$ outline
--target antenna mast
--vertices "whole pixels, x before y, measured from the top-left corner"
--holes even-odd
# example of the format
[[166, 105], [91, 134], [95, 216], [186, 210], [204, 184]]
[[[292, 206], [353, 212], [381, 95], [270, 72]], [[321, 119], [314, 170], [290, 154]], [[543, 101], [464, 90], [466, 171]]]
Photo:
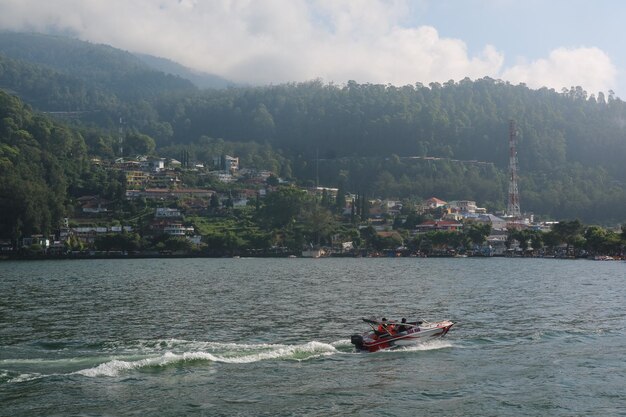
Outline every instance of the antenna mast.
[[316, 186], [316, 190], [319, 186], [319, 148], [316, 148]]
[[507, 214], [512, 217], [519, 219], [521, 216], [518, 186], [517, 153], [516, 149], [517, 135], [518, 133], [516, 129], [514, 120], [510, 120], [509, 127], [509, 149], [510, 153], [509, 164], [509, 186], [508, 199]]

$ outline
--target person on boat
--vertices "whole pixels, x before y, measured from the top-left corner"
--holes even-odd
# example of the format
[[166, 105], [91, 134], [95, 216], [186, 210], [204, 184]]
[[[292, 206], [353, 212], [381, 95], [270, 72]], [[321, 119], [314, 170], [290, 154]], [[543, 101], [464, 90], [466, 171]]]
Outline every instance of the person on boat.
[[397, 332], [399, 333], [404, 332], [408, 330], [408, 326], [406, 326], [407, 320], [406, 322], [406, 318], [402, 318], [401, 320], [401, 324], [398, 326], [397, 327]]
[[379, 323], [379, 324], [375, 332], [377, 334], [376, 335], [380, 336], [388, 334], [388, 327], [387, 320], [384, 316]]
[[378, 336], [392, 336], [396, 334], [397, 332], [395, 326], [395, 324], [391, 322], [388, 322], [386, 318], [383, 317], [378, 327], [374, 333]]

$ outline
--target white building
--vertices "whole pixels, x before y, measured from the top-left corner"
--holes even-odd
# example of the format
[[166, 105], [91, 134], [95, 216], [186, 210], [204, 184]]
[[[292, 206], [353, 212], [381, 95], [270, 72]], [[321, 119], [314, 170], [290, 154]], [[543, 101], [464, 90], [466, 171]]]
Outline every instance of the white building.
[[163, 233], [167, 234], [171, 236], [186, 236], [188, 232], [189, 233], [194, 233], [194, 228], [192, 227], [186, 227], [179, 223], [172, 223], [170, 224], [169, 224], [163, 228]]
[[226, 171], [213, 171], [208, 174], [212, 175], [218, 179], [218, 181], [225, 183], [231, 183], [235, 181], [235, 178], [230, 172]]
[[166, 219], [176, 218], [180, 218], [182, 217], [182, 213], [177, 209], [167, 208], [157, 208], [155, 214], [155, 218]]
[[455, 201], [448, 203], [448, 207], [453, 210], [462, 212], [471, 213], [475, 213], [477, 209], [476, 203], [475, 201], [467, 200], [458, 200], [460, 201]]

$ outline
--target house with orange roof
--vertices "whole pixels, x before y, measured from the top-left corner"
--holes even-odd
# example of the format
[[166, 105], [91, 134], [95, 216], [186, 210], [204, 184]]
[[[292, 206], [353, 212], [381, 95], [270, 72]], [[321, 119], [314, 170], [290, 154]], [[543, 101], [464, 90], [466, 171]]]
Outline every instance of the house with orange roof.
[[463, 227], [463, 224], [456, 221], [442, 220], [430, 220], [420, 224], [416, 226], [416, 231], [419, 233], [425, 233], [433, 231], [461, 231]]
[[429, 209], [434, 209], [445, 206], [448, 203], [435, 197], [431, 197], [423, 202], [424, 206]]

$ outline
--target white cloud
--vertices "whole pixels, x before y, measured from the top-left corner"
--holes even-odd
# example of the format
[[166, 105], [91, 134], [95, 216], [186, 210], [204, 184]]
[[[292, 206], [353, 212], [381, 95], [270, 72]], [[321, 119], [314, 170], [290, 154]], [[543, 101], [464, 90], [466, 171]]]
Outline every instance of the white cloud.
[[466, 45], [460, 40], [440, 38], [436, 30], [431, 27], [425, 26], [415, 29], [407, 29], [393, 26], [386, 34], [368, 42], [354, 42], [350, 39], [338, 37], [329, 44], [317, 46], [323, 61], [319, 68], [324, 74], [324, 78], [335, 79], [340, 81], [350, 74], [356, 74], [352, 77], [355, 81], [400, 84], [412, 84], [416, 82], [446, 81], [450, 79], [475, 78], [487, 75], [496, 76], [502, 63], [502, 56], [491, 47], [486, 47], [481, 56], [470, 58], [467, 54]]
[[217, 74], [234, 81], [257, 84], [307, 80], [318, 78], [341, 83], [351, 79], [361, 82], [405, 84], [440, 82], [487, 76], [525, 83], [532, 87], [547, 86], [557, 88], [581, 85], [590, 91], [605, 90], [614, 82], [616, 71], [607, 55], [595, 48], [557, 49], [548, 58], [504, 69], [504, 54], [487, 44], [478, 55], [469, 56], [464, 40], [441, 37], [435, 28], [429, 26], [411, 27], [402, 23], [411, 9], [411, 3], [406, 0], [156, 0], [49, 0], [0, 0], [0, 29], [43, 31], [61, 30], [76, 34], [80, 39], [109, 44], [119, 48], [170, 58], [190, 67]]
[[539, 88], [544, 86], [554, 88], [559, 91], [564, 87], [568, 89], [572, 86], [581, 86], [589, 92], [594, 93], [601, 91], [605, 92], [614, 87], [617, 71], [608, 55], [598, 48], [581, 47], [573, 49], [559, 48], [552, 51], [547, 59], [541, 59], [528, 63], [522, 63], [505, 70], [502, 74], [502, 78], [517, 83], [525, 83], [530, 87]]

